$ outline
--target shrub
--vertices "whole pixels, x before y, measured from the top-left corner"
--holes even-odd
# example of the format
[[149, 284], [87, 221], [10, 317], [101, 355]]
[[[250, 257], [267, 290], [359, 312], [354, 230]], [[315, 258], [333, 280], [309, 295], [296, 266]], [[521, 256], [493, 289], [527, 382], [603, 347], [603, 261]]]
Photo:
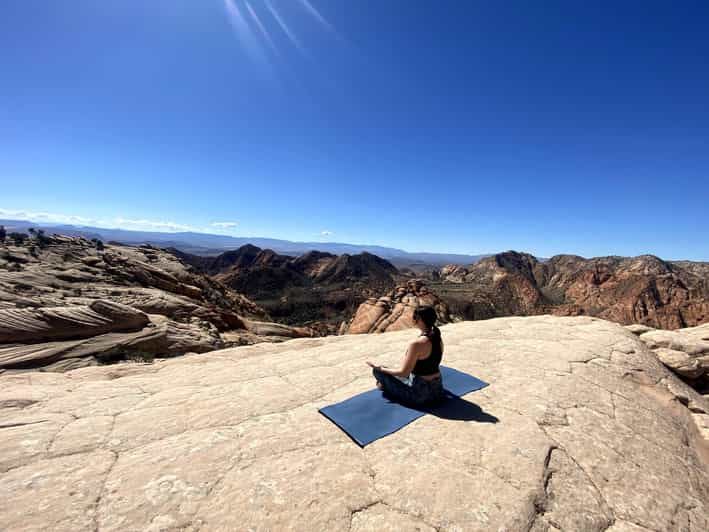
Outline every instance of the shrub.
[[41, 230], [37, 230], [35, 240], [36, 238], [37, 246], [40, 248], [44, 248], [50, 242], [50, 238], [46, 236], [44, 230], [39, 229]]
[[23, 233], [13, 232], [8, 235], [14, 242], [17, 246], [21, 245], [28, 239], [27, 235]]

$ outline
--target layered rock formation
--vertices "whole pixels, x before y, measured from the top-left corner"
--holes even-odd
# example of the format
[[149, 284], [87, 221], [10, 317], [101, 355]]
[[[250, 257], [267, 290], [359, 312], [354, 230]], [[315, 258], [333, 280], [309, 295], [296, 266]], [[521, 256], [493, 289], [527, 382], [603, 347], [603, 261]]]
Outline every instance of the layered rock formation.
[[[705, 397], [709, 400], [709, 324], [672, 331], [664, 330], [658, 330], [638, 324], [625, 327], [630, 331], [639, 336], [640, 340], [651, 350], [664, 365], [673, 371]], [[691, 410], [696, 422], [705, 438], [709, 441], [709, 415], [702, 404], [696, 404], [692, 396], [683, 396], [681, 392], [677, 392], [677, 398]]]
[[437, 312], [439, 323], [447, 323], [451, 321], [447, 305], [435, 294], [430, 291], [422, 280], [414, 279], [396, 287], [386, 295], [378, 298], [370, 298], [360, 305], [352, 319], [348, 322], [343, 322], [340, 329], [340, 334], [356, 334], [395, 331], [414, 327], [413, 313], [417, 306], [433, 306]]
[[620, 326], [602, 320], [543, 316], [448, 324], [442, 327], [446, 348], [443, 362], [484, 379], [491, 386], [463, 397], [461, 415], [451, 419], [427, 415], [362, 449], [316, 410], [374, 387], [365, 359], [396, 366], [415, 332], [293, 340], [279, 344], [260, 344], [144, 364], [129, 364], [79, 369], [64, 374], [32, 372], [0, 377], [0, 530], [104, 531], [181, 530], [434, 531], [674, 531], [703, 532], [709, 529], [709, 481], [706, 448], [685, 399], [707, 412], [707, 402], [661, 365], [643, 342]]
[[560, 315], [592, 315], [624, 324], [641, 323], [657, 328], [672, 329], [698, 325], [709, 320], [709, 263], [667, 262], [650, 255], [631, 258], [607, 257], [588, 259], [570, 255], [560, 255], [543, 262], [528, 254], [513, 252], [507, 252], [483, 259], [470, 267], [448, 266], [440, 270], [436, 276], [441, 282], [432, 287], [466, 319], [480, 319], [508, 315], [530, 315], [548, 313]]
[[[245, 297], [206, 276], [196, 273], [170, 253], [147, 246], [139, 247], [105, 245], [79, 238], [41, 235], [22, 244], [0, 243], [0, 368], [25, 368], [39, 365], [58, 370], [125, 358], [148, 358], [214, 350], [233, 343], [253, 342], [260, 339], [277, 340], [289, 337], [312, 336], [315, 330], [280, 327], [279, 334], [259, 335], [269, 317], [264, 310]], [[227, 344], [220, 335], [220, 331], [231, 331]]]
[[96, 300], [86, 305], [60, 307], [30, 308], [10, 308], [0, 309], [0, 344], [13, 343], [34, 342], [72, 338], [86, 338], [110, 332], [128, 331], [141, 329], [149, 323], [147, 315], [131, 307], [110, 301]]
[[658, 357], [668, 367], [680, 375], [689, 379], [696, 380], [709, 374], [709, 323], [700, 326], [672, 331], [664, 330], [658, 330], [644, 326], [629, 326], [628, 329], [635, 333]]

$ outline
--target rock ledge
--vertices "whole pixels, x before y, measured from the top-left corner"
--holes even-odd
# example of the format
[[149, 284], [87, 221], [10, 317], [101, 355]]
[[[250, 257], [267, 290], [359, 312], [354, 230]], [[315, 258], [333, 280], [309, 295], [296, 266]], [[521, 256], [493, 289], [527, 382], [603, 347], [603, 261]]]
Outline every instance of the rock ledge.
[[449, 324], [442, 327], [446, 348], [445, 363], [489, 381], [489, 387], [464, 397], [480, 415], [473, 421], [443, 419], [428, 415], [361, 450], [316, 409], [373, 387], [365, 359], [395, 365], [415, 332], [408, 330], [377, 335], [297, 339], [278, 344], [259, 344], [144, 364], [86, 367], [62, 374], [34, 372], [0, 376], [0, 530], [151, 530], [298, 530], [603, 531], [704, 531], [709, 529], [709, 481], [706, 446], [681, 396], [690, 396], [696, 409], [707, 408], [706, 401], [667, 370], [635, 335], [615, 324], [596, 319], [541, 316]]

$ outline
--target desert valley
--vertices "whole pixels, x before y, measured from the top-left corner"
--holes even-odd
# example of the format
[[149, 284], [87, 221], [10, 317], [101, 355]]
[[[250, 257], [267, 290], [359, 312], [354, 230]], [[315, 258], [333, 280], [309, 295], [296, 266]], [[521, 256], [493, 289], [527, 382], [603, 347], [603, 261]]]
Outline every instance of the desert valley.
[[[528, 254], [511, 251], [480, 258], [476, 263], [399, 269], [386, 260], [369, 253], [335, 255], [314, 249], [293, 257], [248, 244], [215, 256], [197, 256], [172, 248], [163, 249], [149, 244], [134, 246], [79, 237], [54, 234], [31, 228], [29, 233], [12, 233], [4, 238], [0, 254], [0, 371], [34, 368], [57, 371], [124, 360], [148, 360], [248, 344], [292, 338], [394, 331], [412, 327], [413, 310], [418, 306], [433, 305], [440, 323], [547, 314], [562, 316], [593, 316], [624, 325], [671, 331], [678, 338], [682, 331], [709, 322], [709, 262], [666, 262], [655, 256], [585, 258], [564, 254], [541, 260]], [[709, 354], [700, 348], [670, 344], [664, 345], [666, 359], [693, 368], [682, 376], [695, 379], [703, 388]]]

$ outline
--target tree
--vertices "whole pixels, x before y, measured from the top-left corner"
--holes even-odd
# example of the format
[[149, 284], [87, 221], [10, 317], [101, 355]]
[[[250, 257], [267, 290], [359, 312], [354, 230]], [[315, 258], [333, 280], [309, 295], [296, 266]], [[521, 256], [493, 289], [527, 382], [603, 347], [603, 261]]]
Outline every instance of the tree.
[[7, 235], [4, 225], [0, 225], [0, 242], [4, 242]]
[[43, 248], [49, 243], [50, 239], [45, 234], [44, 230], [40, 229], [36, 231], [36, 236], [35, 238], [37, 242], [37, 244], [39, 248]]
[[106, 248], [105, 247], [102, 241], [98, 239], [96, 239], [96, 247], [97, 251], [102, 251]]

